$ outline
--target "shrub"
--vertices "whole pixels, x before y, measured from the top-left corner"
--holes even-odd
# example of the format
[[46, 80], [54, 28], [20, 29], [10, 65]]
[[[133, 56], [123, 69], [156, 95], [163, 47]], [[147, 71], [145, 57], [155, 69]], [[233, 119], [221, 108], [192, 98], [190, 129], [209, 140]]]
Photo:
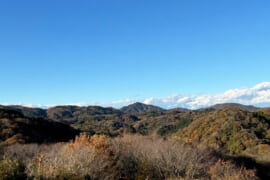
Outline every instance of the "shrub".
[[215, 165], [211, 166], [209, 172], [210, 175], [212, 180], [250, 180], [254, 180], [258, 179], [256, 175], [256, 174], [255, 170], [248, 170], [243, 167], [238, 168], [230, 161], [228, 161], [218, 160]]
[[61, 143], [58, 143], [54, 144], [40, 144], [42, 145], [36, 144], [17, 144], [9, 146], [4, 149], [4, 156], [8, 158], [15, 158], [17, 159], [25, 165], [26, 165], [32, 162], [32, 159], [39, 155], [39, 154], [46, 153], [52, 150], [53, 149], [57, 149], [61, 147], [62, 146]]
[[[255, 171], [243, 168], [239, 168], [230, 162], [219, 160], [218, 156], [215, 151], [201, 144], [197, 145], [169, 139], [165, 140], [161, 138], [153, 138], [137, 135], [125, 135], [122, 137], [112, 138], [102, 135], [95, 135], [90, 137], [85, 134], [80, 134], [75, 140], [68, 143], [59, 143], [48, 145], [39, 145], [35, 144], [21, 145], [14, 145], [9, 147], [4, 150], [6, 158], [0, 161], [0, 177], [6, 177], [5, 179], [19, 178], [23, 176], [24, 169], [19, 162], [23, 163], [25, 167], [25, 172], [29, 179], [83, 179], [100, 180], [123, 179], [135, 180], [154, 179], [158, 180], [169, 179], [234, 179], [256, 179]], [[265, 145], [258, 148], [264, 151], [267, 150], [268, 146]]]
[[98, 136], [96, 135], [91, 138], [85, 134], [83, 134], [75, 139], [75, 141], [63, 145], [59, 148], [53, 149], [47, 153], [43, 153], [36, 156], [32, 162], [28, 167], [28, 172], [29, 176], [40, 178], [51, 179], [83, 179], [87, 177], [91, 179], [115, 179], [119, 175], [112, 157], [113, 155], [108, 146], [107, 145], [107, 136]]
[[118, 162], [121, 169], [122, 175], [127, 177], [130, 179], [154, 179], [177, 178], [183, 177], [191, 179], [194, 178], [202, 178], [208, 176], [208, 168], [216, 162], [215, 152], [205, 147], [198, 147], [178, 142], [160, 139], [153, 139], [146, 137], [136, 135], [136, 136], [126, 135], [121, 138], [117, 138], [113, 140], [113, 150], [116, 154], [119, 160]]
[[24, 171], [24, 167], [22, 165], [18, 160], [19, 159], [8, 159], [4, 158], [4, 159], [0, 161], [0, 180], [5, 180], [20, 179], [24, 179], [25, 177]]

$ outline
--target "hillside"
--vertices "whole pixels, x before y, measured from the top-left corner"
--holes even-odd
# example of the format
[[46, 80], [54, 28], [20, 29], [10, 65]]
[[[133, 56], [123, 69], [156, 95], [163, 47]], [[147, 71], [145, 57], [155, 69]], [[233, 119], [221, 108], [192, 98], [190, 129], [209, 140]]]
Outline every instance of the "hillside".
[[[150, 110], [146, 108], [140, 108], [140, 113], [125, 113], [113, 108], [105, 108], [97, 106], [80, 107], [76, 106], [58, 106], [44, 110], [46, 113], [46, 117], [39, 117], [42, 112], [37, 108], [33, 109], [31, 108], [17, 107], [13, 110], [16, 106], [0, 107], [0, 145], [11, 145], [17, 143], [37, 143], [67, 141], [74, 138], [79, 132], [86, 132], [81, 141], [75, 140], [80, 144], [87, 140], [86, 134], [92, 135], [93, 139], [98, 138], [98, 142], [89, 140], [90, 143], [93, 143], [100, 147], [99, 142], [105, 143], [104, 138], [106, 137], [108, 141], [114, 140], [123, 137], [127, 138], [128, 148], [130, 145], [130, 137], [136, 143], [140, 137], [149, 138], [149, 143], [155, 141], [155, 147], [149, 147], [143, 142], [139, 142], [143, 145], [139, 148], [135, 143], [132, 153], [134, 148], [144, 151], [144, 147], [150, 148], [149, 155], [153, 153], [153, 149], [159, 148], [166, 156], [167, 152], [160, 143], [164, 141], [172, 143], [168, 149], [173, 148], [175, 152], [179, 152], [179, 148], [174, 146], [176, 142], [184, 145], [180, 147], [199, 148], [205, 147], [212, 149], [211, 157], [204, 156], [207, 160], [221, 158], [227, 161], [244, 166], [240, 167], [229, 164], [235, 168], [246, 168], [256, 169], [259, 175], [262, 179], [270, 177], [270, 168], [269, 164], [270, 160], [270, 116], [264, 113], [268, 109], [253, 111], [249, 111], [240, 109], [238, 104], [231, 106], [226, 104], [214, 107], [195, 110], [191, 110], [179, 108], [168, 110]], [[119, 142], [115, 141], [115, 145], [111, 148], [119, 149]], [[11, 147], [11, 151], [17, 152], [17, 148]], [[213, 167], [227, 166], [221, 163]], [[27, 114], [35, 117], [28, 117], [23, 114]], [[182, 153], [192, 152], [190, 149]], [[33, 146], [29, 145], [30, 152]], [[190, 162], [189, 155], [186, 161]], [[168, 160], [169, 164], [174, 160]], [[164, 165], [167, 169], [167, 161]], [[154, 170], [153, 175], [157, 174]], [[128, 159], [130, 157], [123, 156]], [[206, 174], [210, 171], [206, 170]], [[109, 144], [106, 144], [102, 149]], [[152, 160], [148, 163], [153, 163]]]
[[26, 116], [29, 117], [47, 117], [47, 114], [45, 109], [37, 108], [33, 108], [16, 105], [4, 106], [2, 106], [0, 104], [0, 109], [4, 109], [13, 110], [20, 112]]
[[256, 112], [262, 112], [268, 115], [270, 115], [270, 108], [259, 108], [261, 109], [257, 109]]
[[137, 113], [148, 112], [155, 111], [164, 112], [165, 110], [157, 106], [149, 105], [137, 102], [136, 103], [126, 106], [125, 106], [120, 109], [122, 111], [120, 112], [127, 113]]
[[158, 112], [154, 111], [152, 112], [148, 112], [136, 114], [112, 114], [95, 116], [89, 116], [86, 118], [79, 118], [75, 120], [71, 121], [67, 121], [70, 125], [83, 131], [87, 132], [91, 134], [105, 134], [110, 136], [114, 136], [121, 135], [125, 133], [135, 133], [145, 135], [159, 135], [164, 136], [172, 134], [176, 132], [180, 128], [186, 127], [192, 120], [193, 116], [195, 112], [191, 114], [190, 113], [176, 112]]
[[106, 108], [98, 106], [78, 107], [80, 106], [58, 106], [50, 108], [47, 111], [47, 117], [54, 120], [59, 120], [70, 123], [75, 122], [82, 121], [86, 121], [93, 118], [102, 118], [103, 116], [112, 115], [119, 115], [122, 113], [118, 110], [113, 108]]
[[210, 108], [215, 109], [222, 109], [226, 107], [233, 107], [238, 108], [244, 111], [254, 111], [258, 109], [257, 107], [249, 105], [245, 105], [236, 103], [225, 103], [221, 104], [217, 104], [209, 107], [208, 108], [212, 109]]
[[[256, 107], [232, 103], [220, 104], [211, 107], [193, 111], [182, 108], [178, 108], [167, 110], [166, 111], [160, 107], [139, 103], [135, 103], [124, 107], [119, 110], [112, 108], [106, 108], [98, 106], [78, 107], [80, 106], [58, 106], [50, 108], [46, 110], [37, 108], [30, 108], [19, 106], [2, 106], [3, 109], [13, 109], [24, 114], [25, 116], [32, 117], [46, 117], [52, 120], [67, 123], [73, 127], [89, 133], [90, 134], [105, 134], [111, 136], [116, 136], [125, 133], [136, 133], [144, 135], [155, 135], [168, 136], [187, 126], [195, 120], [206, 118], [218, 110], [226, 109], [235, 107], [235, 109], [241, 108], [243, 110], [252, 110]], [[220, 116], [220, 118], [227, 118], [226, 114]]]
[[[116, 136], [125, 133], [137, 133], [145, 135], [156, 134], [164, 135], [166, 134], [170, 134], [177, 131], [178, 128], [182, 127], [183, 123], [186, 125], [192, 120], [187, 120], [181, 117], [184, 111], [174, 110], [166, 112], [154, 111], [144, 112], [132, 114], [128, 113], [124, 113], [119, 110], [112, 108], [107, 108], [96, 106], [81, 107], [75, 106], [57, 106], [45, 110], [46, 114], [44, 116], [52, 120], [67, 123], [73, 127], [89, 133], [90, 134], [105, 134], [111, 136]], [[34, 116], [34, 112], [39, 108], [28, 108], [20, 107], [16, 109], [16, 110], [25, 114], [25, 115], [29, 115]], [[37, 113], [36, 113], [36, 118], [42, 115]], [[6, 109], [10, 109], [10, 107], [1, 107]], [[159, 110], [162, 108], [154, 108]], [[152, 106], [145, 105], [151, 108]]]
[[207, 144], [217, 148], [221, 148], [231, 153], [240, 153], [251, 149], [256, 147], [261, 144], [270, 144], [270, 118], [261, 113], [244, 111], [238, 108], [234, 107], [225, 107], [225, 108], [212, 111], [203, 114], [191, 123], [188, 127], [184, 129], [179, 131], [179, 138], [184, 140], [187, 142], [194, 142], [194, 141]]
[[47, 117], [53, 120], [60, 120], [71, 121], [75, 119], [87, 118], [88, 117], [93, 116], [106, 115], [110, 114], [111, 115], [116, 114], [120, 114], [122, 113], [118, 110], [110, 107], [106, 108], [98, 106], [93, 106], [83, 107], [67, 105], [68, 106], [58, 106], [52, 107], [48, 109], [34, 108], [27, 107], [14, 105], [10, 106], [1, 106], [0, 104], [0, 109], [13, 110], [20, 112], [25, 116], [30, 117]]
[[12, 110], [0, 109], [0, 140], [1, 144], [5, 143], [9, 144], [20, 143], [28, 143], [35, 142], [39, 143], [46, 142], [52, 142], [67, 141], [75, 137], [79, 132], [79, 131], [72, 128], [68, 125], [61, 123], [42, 118], [32, 118], [26, 117], [21, 113], [17, 111]]
[[190, 109], [182, 108], [174, 108], [172, 109], [168, 109], [167, 112], [185, 112], [192, 111]]

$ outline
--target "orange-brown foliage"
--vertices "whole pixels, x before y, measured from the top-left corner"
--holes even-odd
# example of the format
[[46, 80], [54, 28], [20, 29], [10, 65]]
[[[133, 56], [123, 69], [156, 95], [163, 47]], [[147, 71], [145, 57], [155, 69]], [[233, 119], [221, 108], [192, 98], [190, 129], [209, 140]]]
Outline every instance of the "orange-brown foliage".
[[212, 180], [254, 180], [258, 179], [256, 175], [256, 171], [254, 170], [248, 170], [245, 168], [238, 168], [230, 161], [224, 161], [219, 159], [216, 163], [216, 164], [210, 167], [209, 172], [210, 175]]

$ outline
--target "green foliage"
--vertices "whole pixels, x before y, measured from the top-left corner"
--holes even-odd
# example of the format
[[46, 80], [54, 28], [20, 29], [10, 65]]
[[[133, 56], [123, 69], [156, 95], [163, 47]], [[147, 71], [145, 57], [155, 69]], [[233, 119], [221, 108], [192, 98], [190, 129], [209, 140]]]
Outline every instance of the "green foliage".
[[132, 104], [121, 108], [120, 110], [124, 113], [138, 113], [149, 112], [153, 112], [155, 114], [159, 112], [161, 112], [165, 111], [165, 110], [159, 107], [151, 105], [147, 105], [142, 103], [137, 102], [137, 103]]
[[227, 149], [231, 152], [229, 153], [236, 154], [237, 154], [241, 152], [245, 149], [245, 147], [241, 141], [241, 139], [240, 138], [242, 137], [237, 137], [236, 135], [229, 137], [229, 139], [226, 143], [226, 145]]
[[181, 122], [180, 123], [175, 125], [166, 125], [160, 128], [157, 132], [157, 134], [159, 134], [161, 136], [167, 136], [175, 133], [180, 129], [182, 129], [188, 126], [192, 121], [188, 119], [183, 119], [179, 121]]
[[192, 141], [196, 141], [206, 143], [213, 147], [221, 149], [222, 151], [226, 151], [232, 154], [237, 154], [241, 153], [262, 143], [270, 143], [269, 135], [270, 119], [268, 116], [260, 112], [251, 112], [243, 111], [238, 108], [227, 107], [227, 108], [205, 112], [188, 126], [188, 127], [179, 132], [179, 138], [189, 142]]
[[[37, 117], [43, 116], [58, 122], [60, 121], [84, 132], [88, 132], [90, 135], [97, 134], [104, 134], [110, 136], [124, 135], [122, 133], [137, 133], [145, 135], [156, 135], [157, 131], [162, 128], [158, 133], [165, 135], [175, 133], [181, 126], [183, 119], [189, 119], [192, 121], [194, 113], [184, 109], [175, 109], [167, 111], [161, 108], [149, 105], [138, 103], [134, 104], [120, 110], [109, 108], [105, 108], [97, 106], [80, 107], [76, 106], [58, 106], [44, 110], [36, 108], [27, 108], [19, 106], [13, 107], [15, 113], [6, 113], [4, 117], [13, 118], [12, 114], [22, 118], [22, 122], [30, 119], [23, 116], [23, 114], [29, 116], [34, 117], [33, 120], [37, 119]], [[4, 140], [15, 135], [18, 129], [23, 129], [25, 128], [12, 129], [8, 131], [6, 127], [5, 135], [7, 138], [2, 139]], [[126, 113], [130, 111], [135, 113], [134, 114]], [[10, 108], [2, 106], [3, 109]], [[23, 132], [21, 136], [26, 136]], [[36, 129], [32, 127], [28, 129]], [[4, 137], [1, 134], [0, 138]], [[0, 123], [0, 130], [2, 127]], [[27, 137], [31, 140], [33, 138]], [[1, 117], [1, 111], [0, 113], [0, 119]], [[15, 127], [20, 125], [14, 125]], [[70, 134], [69, 132], [64, 134]], [[43, 118], [45, 120], [49, 119]], [[15, 143], [17, 140], [14, 140]], [[165, 126], [169, 125], [169, 127]]]
[[16, 159], [4, 159], [0, 161], [0, 180], [10, 180], [25, 179], [24, 168], [22, 164]]
[[264, 122], [268, 122], [266, 123], [270, 124], [270, 115], [264, 113], [259, 111], [260, 112], [253, 112], [253, 116], [259, 119], [259, 121]]

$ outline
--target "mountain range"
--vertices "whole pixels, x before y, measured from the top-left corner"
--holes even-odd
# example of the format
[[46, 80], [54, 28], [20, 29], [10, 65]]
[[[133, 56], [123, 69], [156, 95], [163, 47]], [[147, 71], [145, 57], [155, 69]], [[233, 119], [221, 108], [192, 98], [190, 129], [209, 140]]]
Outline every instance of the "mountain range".
[[[234, 111], [241, 111], [245, 112], [247, 111], [251, 113], [261, 111], [265, 113], [269, 113], [269, 108], [260, 109], [256, 107], [233, 103], [219, 104], [206, 108], [195, 110], [180, 108], [171, 109], [167, 110], [156, 106], [143, 104], [138, 102], [124, 107], [120, 109], [115, 109], [110, 107], [90, 106], [85, 107], [73, 106], [58, 106], [47, 109], [23, 107], [24, 106], [0, 106], [1, 112], [10, 113], [12, 118], [14, 114], [24, 120], [22, 121], [29, 122], [21, 126], [25, 127], [27, 125], [32, 126], [31, 122], [40, 123], [44, 125], [44, 122], [49, 123], [60, 123], [69, 126], [76, 131], [86, 132], [90, 134], [105, 134], [111, 136], [117, 136], [126, 133], [137, 133], [145, 135], [158, 135], [165, 136], [173, 134], [187, 126], [194, 121], [202, 118], [206, 119], [214, 113], [227, 108], [234, 108]], [[15, 117], [15, 121], [9, 118], [9, 121], [15, 122], [19, 119]], [[224, 118], [228, 118], [228, 116], [224, 114]], [[19, 126], [18, 122], [15, 126]], [[0, 116], [0, 118], [7, 118]]]
[[[57, 106], [46, 109], [38, 108], [32, 108], [23, 106], [15, 105], [10, 105], [6, 106], [0, 105], [0, 109], [6, 109], [15, 110], [22, 113], [28, 117], [47, 117], [53, 119], [60, 119], [63, 117], [68, 118], [82, 114], [92, 115], [117, 114], [127, 113], [132, 114], [155, 111], [162, 112], [169, 111], [173, 111], [177, 110], [183, 112], [190, 111], [192, 110], [184, 108], [164, 109], [157, 106], [145, 104], [138, 102], [117, 109], [111, 107], [91, 106], [84, 107], [69, 105]], [[217, 104], [206, 108], [197, 109], [197, 110], [212, 109], [221, 109], [225, 107], [236, 107], [242, 110], [247, 111], [254, 111], [260, 109], [268, 109], [266, 108], [259, 108], [254, 106], [248, 105], [244, 105], [236, 103], [225, 103], [221, 104]]]

